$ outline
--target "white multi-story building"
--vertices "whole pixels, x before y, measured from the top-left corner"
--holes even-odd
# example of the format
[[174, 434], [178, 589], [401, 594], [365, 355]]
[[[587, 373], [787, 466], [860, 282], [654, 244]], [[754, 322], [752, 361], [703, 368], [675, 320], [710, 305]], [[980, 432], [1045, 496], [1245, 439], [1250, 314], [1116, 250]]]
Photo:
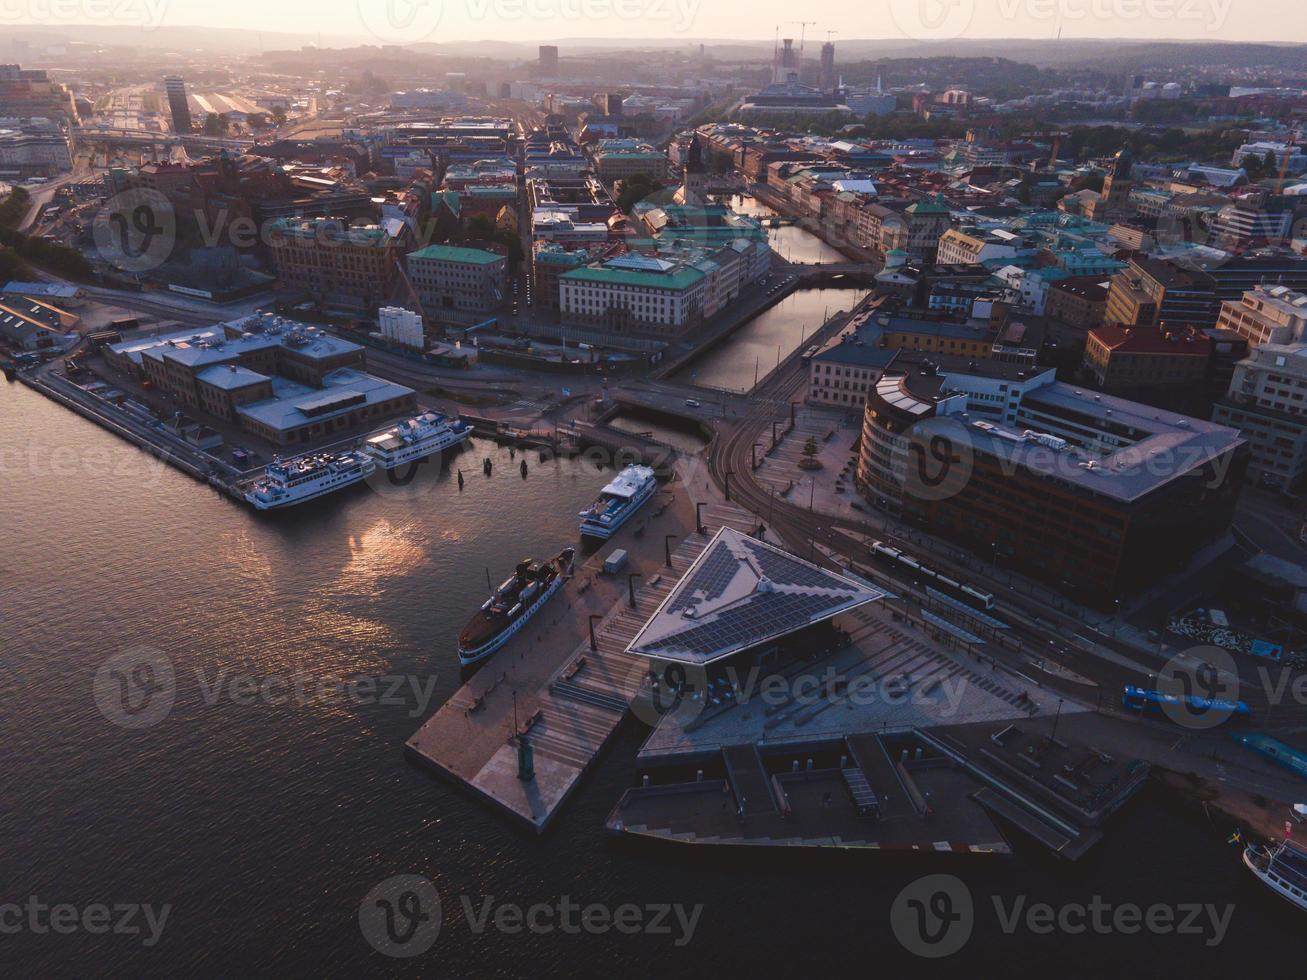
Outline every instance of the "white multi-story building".
[[950, 228], [940, 236], [936, 261], [940, 264], [977, 264], [990, 259], [1015, 257], [1024, 251], [1021, 235], [1003, 229], [985, 230], [974, 228]]
[[1266, 141], [1257, 141], [1243, 144], [1235, 150], [1232, 156], [1232, 166], [1241, 167], [1252, 157], [1259, 164], [1263, 162], [1269, 154], [1273, 156], [1278, 170], [1292, 174], [1303, 173], [1307, 168], [1307, 157], [1299, 147], [1289, 143]]
[[1267, 344], [1253, 348], [1249, 357], [1236, 364], [1226, 398], [1213, 408], [1213, 421], [1239, 429], [1249, 439], [1251, 451], [1250, 468], [1264, 484], [1296, 490], [1307, 476], [1307, 344]]
[[1262, 344], [1291, 344], [1307, 339], [1307, 295], [1279, 285], [1260, 285], [1246, 291], [1239, 300], [1223, 301], [1216, 327], [1233, 331], [1247, 340], [1250, 347]]
[[608, 263], [574, 269], [559, 276], [561, 314], [571, 322], [615, 331], [660, 336], [680, 336], [701, 319], [710, 301], [711, 291], [710, 276], [700, 268], [663, 259], [631, 254]]
[[58, 125], [48, 119], [40, 118], [23, 119], [11, 118], [0, 118], [0, 169], [16, 171], [19, 176], [49, 176], [70, 171], [72, 164], [67, 138]]

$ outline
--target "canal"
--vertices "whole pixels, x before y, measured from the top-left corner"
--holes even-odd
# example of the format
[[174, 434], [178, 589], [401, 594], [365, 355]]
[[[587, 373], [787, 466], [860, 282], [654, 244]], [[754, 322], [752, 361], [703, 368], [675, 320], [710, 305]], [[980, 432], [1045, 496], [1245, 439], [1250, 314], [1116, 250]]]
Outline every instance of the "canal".
[[[810, 232], [795, 225], [783, 225], [775, 228], [768, 228], [768, 236], [773, 250], [788, 261], [803, 263], [828, 262], [848, 262], [848, 257]], [[726, 202], [734, 212], [762, 219], [776, 215], [776, 211], [749, 195], [733, 195]]]
[[810, 340], [815, 331], [838, 312], [851, 310], [866, 294], [867, 290], [855, 288], [818, 288], [798, 290], [743, 325], [719, 345], [687, 364], [672, 376], [675, 380], [702, 386], [744, 392], [749, 391], [787, 356]]

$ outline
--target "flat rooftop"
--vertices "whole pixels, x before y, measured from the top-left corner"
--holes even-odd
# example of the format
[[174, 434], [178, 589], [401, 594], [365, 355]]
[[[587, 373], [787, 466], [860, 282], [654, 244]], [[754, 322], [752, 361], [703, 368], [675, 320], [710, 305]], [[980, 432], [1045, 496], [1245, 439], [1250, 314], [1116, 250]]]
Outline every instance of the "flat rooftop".
[[351, 369], [337, 369], [324, 377], [325, 388], [317, 389], [279, 378], [273, 378], [273, 398], [238, 406], [239, 414], [279, 431], [295, 428], [334, 417], [342, 412], [360, 405], [373, 405], [412, 394], [412, 389]]
[[206, 327], [138, 337], [109, 346], [115, 354], [125, 355], [138, 365], [146, 355], [159, 359], [167, 358], [193, 366], [222, 363], [246, 351], [279, 346], [305, 359], [325, 358], [361, 350], [360, 345], [337, 337], [315, 326], [267, 314], [252, 316]]
[[[1130, 502], [1232, 450], [1246, 441], [1237, 429], [1053, 380], [1053, 371], [988, 360], [973, 360], [930, 354], [931, 368], [921, 369], [900, 358], [875, 385], [876, 398], [916, 419], [949, 418], [961, 425], [972, 450], [1111, 498]], [[1013, 422], [1005, 422], [969, 402], [967, 412], [949, 412], [954, 396], [981, 394], [1001, 380], [1023, 384]], [[894, 368], [913, 367], [908, 374], [895, 373]]]
[[207, 368], [196, 375], [198, 379], [217, 388], [225, 390], [235, 390], [268, 380], [268, 376], [259, 373], [234, 364], [224, 364]]
[[869, 585], [821, 568], [775, 546], [723, 526], [695, 560], [626, 649], [627, 654], [702, 665], [770, 641], [884, 597], [885, 593]]
[[[1018, 420], [1021, 430], [983, 431], [974, 423], [967, 429], [979, 446], [986, 446], [997, 455], [1015, 459], [1030, 470], [1050, 473], [1065, 482], [1123, 501], [1133, 501], [1247, 442], [1239, 430], [1104, 394], [1076, 389], [1071, 385], [1058, 382], [1026, 394]], [[1057, 451], [1035, 438], [1024, 438], [1030, 411], [1092, 424], [1104, 430], [1133, 430], [1137, 442], [1097, 453], [1071, 445]]]

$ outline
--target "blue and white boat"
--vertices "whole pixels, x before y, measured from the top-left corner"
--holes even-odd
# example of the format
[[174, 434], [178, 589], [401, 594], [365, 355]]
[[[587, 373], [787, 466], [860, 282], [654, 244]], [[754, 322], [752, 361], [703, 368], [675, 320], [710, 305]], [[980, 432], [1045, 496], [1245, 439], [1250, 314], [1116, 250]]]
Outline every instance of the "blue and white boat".
[[626, 467], [607, 485], [602, 489], [598, 498], [590, 507], [580, 513], [580, 528], [583, 535], [606, 540], [652, 497], [657, 487], [657, 480], [653, 469], [647, 466], [632, 465]]
[[309, 501], [363, 481], [376, 470], [376, 461], [358, 450], [338, 453], [317, 453], [284, 460], [276, 459], [266, 466], [264, 475], [253, 483], [244, 493], [245, 500], [258, 510], [280, 509]]
[[472, 433], [472, 428], [460, 419], [449, 420], [435, 412], [427, 412], [401, 422], [392, 428], [369, 437], [363, 447], [382, 469], [389, 471], [403, 465], [416, 462], [465, 442]]

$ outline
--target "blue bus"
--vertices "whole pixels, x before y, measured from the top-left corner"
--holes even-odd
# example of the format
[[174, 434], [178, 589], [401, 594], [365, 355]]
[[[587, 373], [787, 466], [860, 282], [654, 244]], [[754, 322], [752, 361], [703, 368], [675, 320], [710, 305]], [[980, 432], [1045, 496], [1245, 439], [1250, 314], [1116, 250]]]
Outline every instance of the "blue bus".
[[1210, 699], [1192, 695], [1183, 698], [1154, 690], [1148, 690], [1132, 685], [1125, 685], [1122, 701], [1124, 707], [1142, 712], [1160, 713], [1167, 706], [1184, 706], [1181, 710], [1194, 715], [1203, 715], [1209, 713], [1219, 713], [1226, 716], [1224, 721], [1243, 722], [1250, 718], [1251, 711], [1243, 700]]

